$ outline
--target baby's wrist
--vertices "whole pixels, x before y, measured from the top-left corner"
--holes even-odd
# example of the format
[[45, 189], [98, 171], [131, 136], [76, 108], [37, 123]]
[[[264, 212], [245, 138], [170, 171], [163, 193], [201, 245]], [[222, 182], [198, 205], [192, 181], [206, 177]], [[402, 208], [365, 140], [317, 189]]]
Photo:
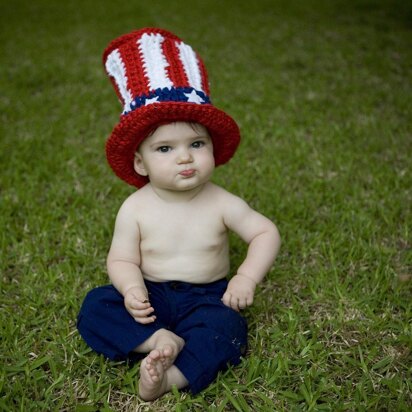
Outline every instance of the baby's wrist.
[[246, 275], [241, 273], [237, 273], [236, 276], [241, 276], [239, 277], [245, 278], [252, 282], [255, 286], [257, 286], [257, 282], [253, 279], [250, 277]]
[[144, 288], [139, 285], [131, 285], [124, 288], [123, 296], [126, 296], [128, 292], [129, 293], [132, 289], [138, 289], [142, 291], [146, 292], [145, 288]]

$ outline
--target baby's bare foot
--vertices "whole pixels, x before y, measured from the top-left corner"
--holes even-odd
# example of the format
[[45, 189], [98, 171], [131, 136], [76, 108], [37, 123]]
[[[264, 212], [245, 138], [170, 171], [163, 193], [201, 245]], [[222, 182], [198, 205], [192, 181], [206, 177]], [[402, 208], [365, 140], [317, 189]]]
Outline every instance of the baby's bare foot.
[[172, 366], [178, 354], [183, 346], [172, 346], [168, 344], [166, 344], [159, 350], [161, 353], [161, 361], [165, 370], [169, 368]]
[[146, 358], [142, 361], [140, 369], [139, 394], [142, 399], [148, 401], [156, 399], [166, 392], [167, 381], [162, 359], [163, 355], [160, 351], [155, 349], [150, 352]]
[[182, 349], [185, 343], [183, 339], [177, 335], [170, 331], [165, 329], [161, 329], [156, 332], [147, 340], [134, 350], [137, 352], [142, 353], [146, 353], [154, 350], [158, 350], [160, 354], [160, 361], [162, 362], [164, 369], [168, 369], [174, 362], [177, 356]]
[[148, 401], [155, 400], [165, 393], [169, 391], [174, 387], [178, 389], [184, 388], [189, 384], [185, 377], [175, 365], [171, 365], [168, 369], [163, 368], [162, 353], [156, 349], [151, 351], [148, 355], [142, 362], [140, 369], [139, 394], [142, 399]]

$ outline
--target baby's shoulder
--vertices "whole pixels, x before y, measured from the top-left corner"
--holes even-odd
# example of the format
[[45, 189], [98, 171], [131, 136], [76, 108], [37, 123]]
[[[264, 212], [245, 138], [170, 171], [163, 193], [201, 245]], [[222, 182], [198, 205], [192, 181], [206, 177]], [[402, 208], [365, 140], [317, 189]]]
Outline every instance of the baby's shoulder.
[[208, 199], [209, 202], [219, 205], [223, 207], [238, 205], [242, 204], [246, 204], [246, 202], [238, 196], [215, 184], [209, 183], [207, 190], [204, 194], [204, 197]]
[[204, 193], [203, 200], [206, 204], [212, 204], [214, 210], [220, 210], [221, 213], [224, 214], [230, 213], [235, 209], [248, 207], [247, 203], [241, 198], [221, 187], [212, 183], [210, 183]]
[[128, 196], [124, 201], [121, 206], [119, 210], [119, 214], [123, 214], [127, 215], [134, 214], [140, 210], [150, 207], [150, 196], [147, 190], [144, 187]]

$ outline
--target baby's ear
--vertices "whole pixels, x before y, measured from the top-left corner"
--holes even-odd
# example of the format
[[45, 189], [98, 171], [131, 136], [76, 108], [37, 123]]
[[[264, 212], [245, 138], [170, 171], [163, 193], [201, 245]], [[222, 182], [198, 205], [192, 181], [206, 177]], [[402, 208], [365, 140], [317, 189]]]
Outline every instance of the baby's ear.
[[136, 173], [142, 176], [148, 176], [148, 174], [145, 168], [143, 161], [143, 159], [140, 153], [136, 152], [135, 154], [134, 161], [134, 169]]

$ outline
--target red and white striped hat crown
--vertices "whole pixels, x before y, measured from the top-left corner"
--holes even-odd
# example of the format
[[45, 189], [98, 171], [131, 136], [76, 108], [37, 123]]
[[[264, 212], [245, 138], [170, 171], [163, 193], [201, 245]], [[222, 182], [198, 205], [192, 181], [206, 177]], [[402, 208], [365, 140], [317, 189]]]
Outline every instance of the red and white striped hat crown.
[[216, 166], [226, 163], [233, 155], [240, 141], [240, 134], [238, 126], [230, 116], [213, 106], [210, 100], [208, 79], [206, 69], [199, 55], [188, 45], [184, 43], [175, 35], [165, 30], [152, 28], [145, 28], [122, 36], [112, 41], [103, 54], [104, 65], [124, 108], [119, 121], [113, 130], [106, 144], [106, 153], [108, 161], [115, 173], [129, 184], [140, 187], [149, 182], [147, 178], [139, 175], [133, 170], [134, 155], [138, 147], [151, 131], [160, 125], [176, 121], [198, 122], [207, 128], [213, 141]]

